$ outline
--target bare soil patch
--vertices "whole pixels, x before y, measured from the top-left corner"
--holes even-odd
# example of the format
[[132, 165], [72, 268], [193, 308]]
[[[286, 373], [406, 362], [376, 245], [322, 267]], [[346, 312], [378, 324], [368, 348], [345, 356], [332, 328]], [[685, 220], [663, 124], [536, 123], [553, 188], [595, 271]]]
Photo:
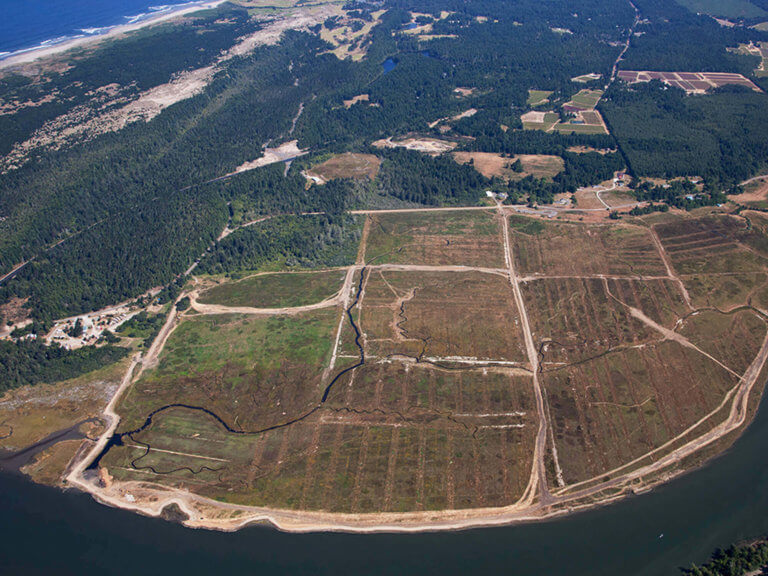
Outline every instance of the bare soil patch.
[[400, 140], [394, 141], [390, 138], [379, 140], [372, 143], [373, 146], [379, 148], [393, 148], [400, 147], [433, 155], [439, 155], [454, 149], [458, 145], [454, 142], [426, 137], [421, 138], [417, 137], [411, 137]]
[[359, 102], [369, 102], [369, 94], [359, 94], [348, 100], [343, 101], [345, 108], [349, 109], [355, 104]]
[[235, 169], [234, 173], [238, 173], [254, 169], [275, 163], [282, 162], [301, 156], [309, 151], [299, 149], [297, 145], [298, 140], [293, 140], [284, 143], [274, 148], [265, 148], [263, 156], [255, 160], [248, 162], [242, 164]]

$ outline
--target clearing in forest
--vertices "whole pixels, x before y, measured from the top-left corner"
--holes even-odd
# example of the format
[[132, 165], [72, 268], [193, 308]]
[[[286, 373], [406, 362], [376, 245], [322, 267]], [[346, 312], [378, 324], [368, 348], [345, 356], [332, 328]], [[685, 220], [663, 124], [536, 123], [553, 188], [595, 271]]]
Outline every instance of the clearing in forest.
[[313, 167], [305, 172], [305, 176], [314, 183], [323, 184], [331, 180], [348, 178], [357, 179], [374, 179], [378, 173], [381, 161], [378, 157], [372, 154], [350, 153], [345, 153], [333, 157]]
[[[564, 170], [564, 162], [561, 157], [549, 155], [517, 155], [508, 157], [495, 153], [473, 152], [454, 152], [453, 156], [457, 163], [464, 164], [471, 162], [477, 171], [488, 178], [498, 177], [508, 180], [516, 180], [531, 176], [540, 179], [551, 179]], [[513, 169], [513, 165], [519, 160], [522, 169], [518, 172]]]
[[618, 72], [618, 78], [629, 84], [648, 82], [652, 80], [658, 80], [666, 84], [683, 90], [690, 94], [702, 94], [711, 89], [717, 88], [728, 85], [737, 85], [749, 88], [757, 92], [761, 92], [760, 88], [741, 74], [733, 73], [699, 72], [671, 72], [649, 71], [627, 71], [623, 70]]
[[377, 148], [396, 148], [400, 147], [433, 155], [438, 155], [452, 150], [457, 146], [456, 142], [426, 137], [410, 137], [398, 140], [394, 140], [390, 138], [375, 141], [371, 144]]
[[528, 91], [528, 95], [527, 104], [532, 107], [535, 107], [549, 102], [549, 98], [553, 93], [552, 91], [536, 90], [532, 89]]

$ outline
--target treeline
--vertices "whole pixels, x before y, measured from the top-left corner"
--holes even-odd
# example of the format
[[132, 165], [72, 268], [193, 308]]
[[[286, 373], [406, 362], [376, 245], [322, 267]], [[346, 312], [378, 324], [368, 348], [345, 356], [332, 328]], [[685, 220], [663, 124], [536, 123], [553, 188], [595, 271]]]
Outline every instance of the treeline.
[[427, 205], [443, 205], [476, 204], [485, 191], [492, 182], [480, 174], [470, 165], [456, 163], [450, 155], [446, 154], [435, 157], [402, 149], [392, 149], [379, 152], [384, 158], [378, 178], [379, 185], [384, 193], [404, 201]]
[[311, 216], [276, 217], [256, 225], [240, 229], [217, 244], [214, 250], [201, 261], [198, 270], [209, 274], [232, 273], [242, 270], [255, 270], [268, 265], [273, 267], [277, 265], [307, 267], [322, 267], [347, 266], [354, 263], [362, 230], [363, 218], [346, 215], [319, 215]]
[[705, 206], [712, 206], [725, 203], [728, 197], [721, 191], [707, 188], [701, 191], [689, 180], [678, 180], [664, 186], [656, 186], [649, 182], [643, 182], [633, 190], [634, 194], [639, 201], [664, 201], [667, 205], [686, 210], [690, 210]]
[[161, 314], [150, 314], [145, 310], [143, 310], [118, 327], [115, 331], [123, 336], [131, 338], [140, 338], [142, 341], [142, 347], [148, 349], [154, 340], [160, 332], [165, 321], [165, 315]]
[[0, 300], [6, 300], [14, 296], [27, 297], [34, 318], [48, 325], [55, 319], [105, 307], [134, 297], [152, 287], [169, 283], [211, 245], [227, 221], [225, 203], [214, 198], [176, 192], [128, 212], [118, 214], [44, 253], [24, 267], [12, 280], [0, 285]]
[[16, 342], [0, 341], [0, 392], [25, 385], [57, 382], [73, 378], [116, 362], [128, 355], [129, 349], [120, 347], [108, 346], [95, 347], [91, 346], [69, 351], [54, 343], [50, 347], [35, 340]]
[[529, 176], [520, 180], [507, 183], [505, 189], [495, 188], [508, 194], [507, 203], [515, 204], [525, 201], [529, 204], [551, 204], [557, 194], [575, 192], [578, 188], [591, 185], [611, 179], [614, 173], [624, 169], [625, 163], [620, 154], [610, 154], [602, 155], [595, 152], [585, 154], [563, 153], [565, 164], [565, 170], [556, 176], [550, 181]]
[[637, 84], [630, 87], [613, 86], [606, 95], [599, 107], [626, 157], [634, 174], [640, 176], [671, 178], [679, 176], [700, 176], [714, 187], [727, 188], [747, 178], [765, 167], [768, 156], [768, 96], [735, 86], [724, 87], [704, 96], [689, 97], [681, 90], [654, 81], [647, 84]]
[[724, 550], [717, 550], [710, 560], [701, 566], [693, 565], [688, 569], [684, 569], [682, 573], [688, 576], [743, 576], [748, 573], [764, 567], [768, 565], [768, 543], [762, 541], [750, 544], [733, 545]]

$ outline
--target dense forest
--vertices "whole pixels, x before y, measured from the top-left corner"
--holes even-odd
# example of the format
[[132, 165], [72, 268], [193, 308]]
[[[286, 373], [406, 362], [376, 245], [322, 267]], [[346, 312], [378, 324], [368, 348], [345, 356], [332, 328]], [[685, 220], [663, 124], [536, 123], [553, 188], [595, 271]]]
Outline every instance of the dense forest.
[[726, 549], [717, 550], [708, 562], [700, 566], [694, 565], [690, 568], [682, 571], [687, 576], [742, 576], [768, 566], [768, 543], [764, 541], [754, 543], [730, 546]]
[[647, 84], [637, 84], [630, 87], [613, 86], [600, 105], [600, 109], [635, 174], [654, 177], [697, 176], [705, 178], [711, 184], [727, 188], [764, 168], [768, 159], [768, 113], [768, 96], [741, 87], [727, 86], [703, 96], [687, 97], [683, 91], [655, 81]]
[[[582, 0], [575, 11], [570, 1], [391, 0], [366, 42], [367, 56], [359, 61], [337, 59], [316, 32], [287, 31], [278, 44], [259, 46], [249, 55], [230, 59], [201, 94], [175, 104], [148, 123], [139, 122], [79, 144], [37, 153], [25, 165], [0, 177], [0, 274], [23, 262], [29, 263], [0, 286], [0, 304], [15, 296], [27, 298], [34, 319], [46, 322], [139, 296], [150, 288], [170, 284], [204, 253], [201, 271], [233, 271], [240, 267], [264, 266], [269, 253], [305, 263], [323, 259], [305, 232], [294, 232], [280, 219], [243, 229], [216, 243], [224, 228], [261, 217], [306, 213], [325, 213], [337, 226], [343, 211], [374, 206], [476, 204], [488, 188], [509, 194], [509, 202], [550, 202], [554, 195], [604, 180], [627, 164], [634, 174], [646, 176], [702, 176], [711, 190], [724, 189], [762, 168], [768, 155], [766, 96], [729, 87], [698, 98], [655, 84], [611, 88], [600, 106], [613, 135], [566, 135], [522, 130], [519, 116], [528, 109], [528, 89], [553, 90], [552, 101], [563, 102], [583, 87], [571, 78], [596, 71], [604, 77], [593, 86], [603, 85], [636, 17], [629, 3], [621, 0]], [[51, 89], [62, 96], [54, 106], [74, 107], [97, 87], [114, 83], [129, 94], [166, 82], [176, 72], [209, 64], [239, 37], [263, 26], [242, 9], [228, 4], [177, 24], [154, 27], [76, 56], [70, 68], [36, 81], [7, 73], [0, 81], [0, 98], [37, 100]], [[737, 70], [749, 74], [756, 60], [727, 52], [724, 48], [763, 37], [761, 31], [722, 28], [669, 0], [638, 0], [642, 21], [622, 67]], [[512, 154], [555, 154], [565, 159], [565, 170], [551, 181], [527, 179], [510, 182], [486, 179], [470, 166], [412, 151], [372, 149], [371, 142], [408, 133], [451, 139], [459, 149]], [[381, 171], [374, 181], [337, 180], [310, 188], [300, 172], [321, 156], [346, 151], [369, 151], [382, 157]], [[238, 166], [261, 156], [264, 147], [295, 138], [310, 153], [290, 166], [274, 165], [220, 179]], [[61, 111], [45, 104], [23, 113], [0, 116], [11, 128], [2, 131], [6, 148]], [[422, 40], [400, 32], [413, 11], [431, 14], [433, 40]], [[307, 253], [264, 248], [261, 241], [266, 233], [307, 243]], [[447, 135], [428, 124], [471, 108], [479, 112], [452, 124]], [[380, 6], [358, 3], [347, 5], [361, 24]], [[616, 154], [571, 154], [572, 145], [619, 150]], [[369, 100], [347, 108], [342, 101], [367, 93]], [[457, 98], [457, 87], [472, 88], [471, 95]], [[388, 57], [396, 64], [388, 72], [380, 65]], [[325, 239], [326, 225], [309, 228]]]
[[292, 267], [323, 267], [348, 266], [354, 263], [361, 234], [363, 218], [346, 215], [333, 216], [321, 215], [320, 216], [276, 217], [255, 226], [246, 227], [222, 240], [208, 256], [201, 261], [199, 268], [200, 272], [214, 274], [236, 272], [242, 270], [253, 270], [276, 265]]
[[731, 47], [754, 40], [768, 40], [768, 34], [746, 28], [721, 26], [713, 19], [705, 15], [698, 15], [683, 7], [674, 0], [637, 0], [636, 4], [643, 19], [636, 31], [641, 35], [633, 37], [631, 47], [620, 67], [627, 70], [735, 72], [750, 75], [759, 63], [759, 58], [740, 56], [726, 50]]
[[71, 351], [62, 348], [56, 344], [49, 346], [35, 340], [29, 340], [18, 342], [0, 341], [0, 393], [24, 385], [56, 382], [73, 378], [115, 362], [125, 357], [130, 351], [126, 348], [112, 346], [86, 347]]

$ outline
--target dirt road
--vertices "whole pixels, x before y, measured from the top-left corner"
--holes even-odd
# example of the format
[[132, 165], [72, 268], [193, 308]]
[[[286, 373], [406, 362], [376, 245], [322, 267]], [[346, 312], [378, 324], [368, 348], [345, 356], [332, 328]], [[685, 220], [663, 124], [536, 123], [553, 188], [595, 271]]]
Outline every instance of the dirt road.
[[[256, 522], [268, 522], [281, 529], [297, 532], [319, 531], [380, 532], [418, 532], [426, 530], [448, 530], [497, 525], [548, 518], [618, 497], [623, 490], [645, 487], [660, 481], [658, 474], [671, 469], [684, 459], [740, 428], [746, 422], [749, 396], [768, 359], [768, 335], [759, 352], [744, 374], [740, 375], [681, 335], [653, 321], [641, 311], [622, 302], [633, 316], [655, 330], [663, 337], [695, 350], [737, 377], [739, 381], [725, 396], [719, 405], [677, 436], [651, 451], [595, 478], [564, 486], [554, 441], [550, 452], [559, 486], [552, 490], [548, 486], [545, 466], [550, 428], [545, 399], [538, 377], [539, 359], [520, 283], [536, 279], [540, 276], [519, 276], [515, 266], [506, 210], [499, 205], [498, 210], [505, 256], [506, 269], [457, 266], [430, 266], [386, 264], [370, 266], [375, 269], [429, 272], [475, 272], [505, 275], [512, 286], [524, 337], [527, 359], [531, 369], [539, 425], [535, 439], [532, 466], [527, 486], [520, 500], [507, 507], [401, 513], [340, 514], [323, 512], [277, 510], [220, 503], [182, 490], [136, 482], [117, 483], [106, 489], [82, 476], [89, 462], [101, 452], [117, 426], [119, 418], [114, 408], [123, 393], [145, 368], [154, 366], [164, 345], [177, 323], [177, 312], [173, 308], [160, 333], [143, 360], [135, 356], [118, 390], [103, 413], [110, 426], [87, 457], [73, 467], [67, 478], [70, 484], [81, 488], [106, 504], [158, 516], [168, 504], [175, 504], [189, 516], [187, 526], [226, 530], [234, 530]], [[342, 289], [331, 298], [308, 306], [276, 309], [246, 309], [248, 313], [270, 314], [291, 313], [331, 306], [347, 307], [357, 272], [364, 266], [366, 228], [356, 263], [348, 268]], [[204, 313], [243, 312], [240, 308], [198, 304], [194, 293], [192, 306]], [[705, 433], [678, 445], [730, 406], [727, 418]], [[341, 326], [340, 322], [330, 363], [334, 366], [338, 355]], [[677, 279], [672, 268], [665, 260], [668, 278]], [[507, 366], [498, 369], [523, 370], [523, 366]], [[614, 489], [616, 496], [606, 497], [605, 490]], [[608, 285], [608, 276], [598, 276]], [[380, 211], [366, 211], [358, 213], [372, 214]], [[470, 210], [489, 210], [483, 206]], [[451, 208], [439, 210], [466, 210]]]

